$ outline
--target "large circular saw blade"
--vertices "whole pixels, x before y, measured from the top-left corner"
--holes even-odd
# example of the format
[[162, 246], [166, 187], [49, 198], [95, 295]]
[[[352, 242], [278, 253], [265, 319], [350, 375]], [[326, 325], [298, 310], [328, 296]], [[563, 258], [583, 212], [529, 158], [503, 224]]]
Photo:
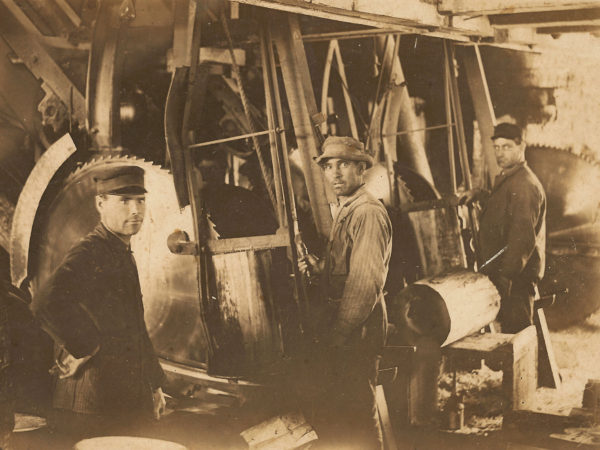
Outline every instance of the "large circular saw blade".
[[540, 292], [544, 295], [569, 291], [559, 296], [555, 304], [545, 309], [549, 326], [553, 329], [560, 329], [582, 321], [600, 308], [600, 224], [598, 220], [600, 208], [600, 167], [597, 163], [563, 149], [533, 146], [528, 146], [526, 155], [527, 161], [545, 189], [547, 200], [547, 228], [546, 273], [540, 284]]
[[140, 232], [133, 236], [131, 243], [133, 253], [137, 263], [143, 297], [146, 324], [157, 353], [167, 359], [194, 365], [205, 364], [206, 340], [203, 332], [194, 256], [172, 254], [167, 247], [167, 237], [176, 229], [184, 230], [192, 236], [193, 222], [189, 207], [183, 210], [179, 209], [172, 178], [168, 171], [143, 160], [126, 157], [110, 157], [89, 161], [67, 178], [62, 188], [38, 222], [37, 234], [39, 238], [36, 248], [32, 248], [30, 272], [34, 289], [45, 282], [63, 259], [70, 248], [98, 224], [99, 216], [95, 207], [95, 190], [93, 175], [97, 169], [108, 166], [135, 165], [145, 170], [146, 195], [146, 216]]

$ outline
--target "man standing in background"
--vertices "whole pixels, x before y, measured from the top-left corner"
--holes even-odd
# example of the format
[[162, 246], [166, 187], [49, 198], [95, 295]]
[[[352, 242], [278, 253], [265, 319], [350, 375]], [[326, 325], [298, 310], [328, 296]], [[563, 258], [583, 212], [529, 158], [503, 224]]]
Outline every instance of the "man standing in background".
[[533, 324], [533, 304], [537, 291], [537, 284], [543, 276], [545, 267], [546, 199], [542, 185], [525, 161], [525, 152], [526, 144], [523, 138], [521, 128], [511, 123], [500, 123], [495, 128], [492, 138], [497, 162], [502, 170], [496, 178], [491, 193], [478, 190], [469, 192], [465, 198], [468, 203], [479, 199], [484, 207], [480, 215], [479, 248], [481, 266], [479, 270], [489, 276], [498, 289], [501, 296], [501, 309], [498, 317], [504, 333], [516, 333]]

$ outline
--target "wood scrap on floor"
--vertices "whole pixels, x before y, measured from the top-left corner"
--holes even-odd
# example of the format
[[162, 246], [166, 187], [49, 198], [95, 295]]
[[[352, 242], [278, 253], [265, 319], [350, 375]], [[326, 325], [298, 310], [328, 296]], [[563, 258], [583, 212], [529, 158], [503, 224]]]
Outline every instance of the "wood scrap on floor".
[[290, 413], [274, 417], [239, 433], [246, 442], [251, 450], [288, 450], [297, 449], [308, 443], [318, 439], [317, 435], [310, 424], [307, 423], [302, 413]]

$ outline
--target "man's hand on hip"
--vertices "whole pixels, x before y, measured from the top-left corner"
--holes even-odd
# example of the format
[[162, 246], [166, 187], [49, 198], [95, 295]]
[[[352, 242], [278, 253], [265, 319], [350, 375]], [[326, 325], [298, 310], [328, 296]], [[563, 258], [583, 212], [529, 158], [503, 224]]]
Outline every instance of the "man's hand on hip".
[[156, 388], [158, 389], [153, 390], [153, 409], [154, 419], [159, 420], [163, 414], [164, 415], [166, 407], [166, 402], [165, 395], [163, 392], [161, 387]]
[[53, 374], [58, 373], [60, 379], [64, 379], [76, 375], [81, 367], [91, 359], [98, 351], [100, 347], [96, 347], [92, 354], [85, 356], [81, 358], [76, 358], [65, 350], [65, 352], [63, 356], [55, 361], [55, 365], [50, 369], [50, 373]]

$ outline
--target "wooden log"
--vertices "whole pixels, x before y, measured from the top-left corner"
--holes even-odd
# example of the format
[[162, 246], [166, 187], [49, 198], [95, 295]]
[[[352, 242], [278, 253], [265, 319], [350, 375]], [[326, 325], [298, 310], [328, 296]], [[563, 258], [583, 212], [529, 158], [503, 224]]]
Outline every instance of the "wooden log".
[[272, 449], [291, 449], [298, 448], [317, 439], [317, 435], [310, 424], [307, 423], [302, 413], [290, 413], [274, 417], [239, 433], [248, 445], [250, 449], [259, 449], [263, 450]]
[[500, 297], [493, 283], [484, 275], [466, 270], [461, 270], [447, 274], [423, 279], [404, 289], [397, 295], [389, 300], [388, 306], [390, 321], [400, 328], [406, 327], [415, 331], [418, 335], [434, 337], [441, 346], [446, 346], [481, 329], [494, 320], [499, 312], [500, 304]]

